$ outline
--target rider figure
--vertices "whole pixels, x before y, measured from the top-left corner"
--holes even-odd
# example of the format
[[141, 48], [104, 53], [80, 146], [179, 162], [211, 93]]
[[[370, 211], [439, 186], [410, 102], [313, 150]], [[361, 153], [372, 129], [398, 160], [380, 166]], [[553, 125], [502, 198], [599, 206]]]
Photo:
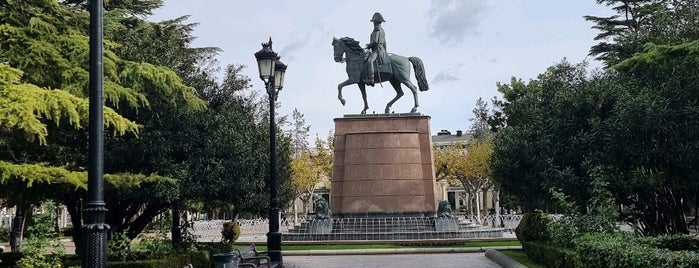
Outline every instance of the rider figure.
[[365, 83], [372, 86], [374, 85], [374, 74], [376, 70], [374, 64], [375, 60], [380, 67], [387, 60], [385, 32], [381, 26], [381, 23], [385, 21], [380, 13], [376, 12], [370, 21], [374, 23], [374, 29], [370, 36], [370, 43], [366, 45], [366, 48], [371, 50], [371, 52], [368, 56], [367, 61], [367, 76], [365, 80]]

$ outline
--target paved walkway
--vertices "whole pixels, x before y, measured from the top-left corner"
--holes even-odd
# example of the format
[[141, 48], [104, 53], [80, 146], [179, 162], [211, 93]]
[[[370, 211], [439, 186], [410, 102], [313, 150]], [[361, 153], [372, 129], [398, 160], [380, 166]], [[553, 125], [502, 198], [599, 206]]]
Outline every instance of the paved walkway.
[[284, 263], [286, 268], [345, 268], [353, 267], [368, 268], [368, 267], [385, 268], [426, 267], [424, 268], [437, 267], [471, 267], [498, 268], [500, 266], [485, 256], [483, 252], [475, 253], [449, 253], [427, 254], [397, 254], [375, 255], [336, 255], [332, 256], [328, 255], [324, 256], [284, 256]]

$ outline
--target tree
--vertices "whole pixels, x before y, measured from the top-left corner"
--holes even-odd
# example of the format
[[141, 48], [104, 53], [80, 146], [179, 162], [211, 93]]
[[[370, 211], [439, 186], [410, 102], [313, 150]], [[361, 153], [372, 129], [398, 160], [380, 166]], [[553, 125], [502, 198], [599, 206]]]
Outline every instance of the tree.
[[480, 207], [481, 201], [477, 197], [479, 192], [489, 185], [489, 163], [492, 150], [490, 142], [486, 140], [482, 142], [477, 142], [466, 148], [461, 144], [450, 145], [434, 152], [435, 158], [435, 169], [438, 177], [446, 178], [452, 183], [457, 182], [461, 184], [469, 195], [469, 199], [471, 214], [475, 211], [477, 218], [480, 218], [480, 209], [473, 210], [473, 207]]
[[492, 133], [488, 121], [489, 116], [488, 105], [481, 97], [476, 100], [476, 106], [473, 110], [474, 118], [468, 119], [471, 121], [470, 132], [473, 136], [473, 140], [480, 141], [490, 138]]
[[[294, 189], [295, 197], [301, 200], [306, 210], [308, 208], [313, 196], [314, 191], [319, 183], [325, 183], [324, 187], [329, 188], [329, 179], [332, 175], [332, 137], [330, 134], [326, 141], [317, 136], [315, 140], [315, 149], [312, 151], [307, 151], [303, 152], [298, 156], [292, 159], [291, 166], [291, 181]], [[296, 206], [294, 206], [296, 216]]]
[[590, 55], [595, 56], [609, 67], [631, 57], [635, 54], [643, 51], [645, 45], [649, 43], [658, 44], [677, 44], [698, 39], [699, 35], [699, 8], [699, 2], [683, 0], [597, 0], [597, 3], [611, 6], [617, 14], [609, 17], [585, 16], [585, 19], [594, 23], [593, 28], [601, 31], [594, 40], [602, 40], [599, 44], [592, 46], [590, 50]]
[[580, 207], [584, 207], [589, 197], [587, 190], [589, 182], [585, 178], [586, 170], [583, 165], [587, 152], [594, 149], [596, 145], [589, 136], [594, 134], [585, 131], [595, 122], [588, 119], [606, 115], [608, 106], [595, 109], [597, 102], [608, 103], [609, 94], [592, 87], [592, 83], [586, 78], [585, 63], [574, 65], [564, 61], [551, 67], [536, 79], [527, 83], [513, 78], [510, 84], [498, 84], [498, 90], [504, 94], [501, 109], [505, 115], [506, 127], [502, 128], [495, 137], [492, 164], [492, 176], [500, 185], [502, 190], [520, 197], [525, 212], [535, 208], [552, 209], [548, 189], [552, 187], [563, 189]]
[[[213, 88], [205, 94], [210, 109], [192, 114], [187, 120], [200, 123], [195, 128], [201, 135], [186, 163], [190, 171], [182, 181], [187, 187], [186, 199], [229, 204], [233, 206], [232, 214], [236, 218], [241, 212], [250, 215], [265, 215], [268, 209], [260, 204], [269, 204], [269, 131], [266, 122], [258, 122], [255, 117], [255, 108], [258, 104], [241, 92], [249, 87], [249, 79], [242, 74], [242, 66], [229, 66], [223, 83]], [[278, 134], [277, 153], [277, 173], [279, 181], [279, 197], [281, 205], [286, 203], [291, 199], [289, 176], [290, 178], [290, 137]]]
[[687, 231], [684, 212], [688, 209], [688, 200], [696, 200], [697, 179], [695, 167], [696, 155], [689, 153], [698, 143], [697, 112], [698, 52], [699, 43], [695, 41], [675, 46], [650, 46], [648, 52], [640, 53], [614, 66], [614, 71], [587, 75], [583, 65], [574, 65], [564, 62], [554, 66], [527, 84], [515, 79], [508, 85], [500, 85], [499, 89], [504, 95], [503, 109], [508, 125], [496, 134], [491, 175], [502, 185], [502, 189], [520, 197], [527, 211], [535, 208], [556, 209], [547, 193], [551, 190], [568, 195], [582, 214], [590, 212], [600, 192], [608, 192], [615, 198], [610, 202], [624, 205], [632, 210], [629, 220], [637, 225], [638, 231], [648, 235], [683, 233]]
[[[40, 175], [79, 172], [83, 172], [87, 163], [86, 155], [87, 133], [81, 129], [85, 126], [87, 115], [88, 53], [88, 14], [84, 6], [77, 1], [58, 2], [54, 1], [23, 2], [0, 2], [0, 53], [0, 76], [4, 81], [0, 87], [0, 133], [0, 145], [0, 160], [6, 164], [3, 170], [3, 187], [14, 189], [3, 193], [3, 197], [14, 201], [16, 205], [25, 206], [36, 203], [43, 199], [56, 199], [69, 206], [74, 226], [74, 241], [80, 249], [81, 203], [77, 202], [85, 194], [76, 180], [62, 182], [60, 176]], [[104, 86], [106, 101], [105, 124], [115, 132], [107, 132], [107, 139], [132, 139], [142, 128], [141, 118], [135, 118], [136, 111], [147, 111], [163, 103], [192, 110], [204, 109], [204, 102], [196, 96], [194, 88], [186, 86], [177, 74], [168, 69], [146, 63], [126, 60], [114, 53], [119, 44], [106, 38], [104, 54], [105, 82]], [[134, 174], [126, 175], [127, 170], [110, 167], [107, 161], [105, 179], [109, 182], [111, 177], [128, 181], [135, 187], [144, 186], [151, 177], [157, 181], [169, 181], [165, 177]], [[124, 10], [108, 6], [105, 25], [113, 25], [126, 16]], [[108, 223], [118, 228], [125, 226], [137, 232], [141, 223], [130, 225], [131, 220], [142, 221], [136, 217], [127, 218], [125, 225], [123, 219], [112, 220], [108, 214]], [[47, 191], [39, 192], [43, 184], [56, 186]], [[108, 209], [116, 215], [123, 211], [108, 205]], [[147, 221], [153, 217], [147, 213], [139, 213]], [[141, 202], [132, 206], [144, 208], [146, 203]], [[56, 180], [36, 183], [41, 178]], [[125, 5], [123, 1], [113, 1], [114, 4]], [[147, 2], [134, 3], [130, 6], [139, 6]], [[129, 213], [120, 213], [124, 217], [129, 217]], [[161, 197], [156, 193], [149, 198]]]
[[304, 152], [309, 151], [308, 144], [308, 133], [311, 126], [306, 124], [303, 114], [296, 109], [295, 108], [292, 114], [293, 125], [293, 129], [289, 131], [289, 135], [291, 136], [292, 140], [292, 148], [294, 157], [297, 157]]
[[692, 201], [697, 205], [697, 193], [699, 189], [699, 171], [695, 164], [699, 159], [693, 151], [699, 144], [699, 87], [699, 40], [677, 45], [648, 46], [647, 52], [641, 53], [614, 66], [627, 84], [627, 90], [620, 94], [617, 104], [618, 110], [610, 119], [606, 129], [608, 139], [615, 141], [604, 148], [615, 153], [602, 160], [608, 163], [614, 163], [615, 170], [612, 174], [619, 177], [618, 184], [613, 184], [614, 189], [623, 194], [618, 196], [619, 201], [632, 209], [640, 231], [647, 235], [656, 235], [680, 233], [687, 233], [686, 214]]

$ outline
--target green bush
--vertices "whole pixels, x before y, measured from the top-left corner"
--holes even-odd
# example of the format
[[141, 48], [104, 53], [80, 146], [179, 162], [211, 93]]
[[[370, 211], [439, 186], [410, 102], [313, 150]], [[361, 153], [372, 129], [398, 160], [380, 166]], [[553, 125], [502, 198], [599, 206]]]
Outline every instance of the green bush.
[[132, 247], [129, 254], [133, 254], [137, 259], [158, 259], [167, 256], [171, 255], [176, 252], [174, 248], [173, 248], [171, 240], [167, 238], [164, 233], [157, 233], [155, 237], [141, 235], [141, 240]]
[[575, 251], [570, 249], [555, 246], [551, 246], [535, 242], [524, 242], [522, 246], [528, 257], [537, 263], [547, 267], [581, 267], [580, 259]]
[[665, 248], [674, 251], [684, 250], [691, 251], [699, 251], [699, 237], [683, 234], [675, 234], [677, 235], [655, 237], [654, 242], [655, 240], [655, 246], [659, 248]]
[[523, 216], [518, 226], [515, 230], [516, 235], [518, 239], [521, 243], [533, 241], [545, 241], [549, 239], [548, 226], [551, 222], [550, 216], [541, 211], [538, 210], [534, 212], [527, 213]]
[[0, 253], [0, 267], [15, 267], [16, 262], [19, 261], [22, 257], [22, 253], [5, 252], [4, 253]]
[[222, 252], [228, 252], [233, 250], [233, 246], [235, 241], [239, 238], [241, 231], [237, 221], [233, 220], [234, 221], [226, 222], [224, 224], [221, 232], [222, 236], [221, 247]]
[[[213, 263], [208, 252], [204, 251], [197, 251], [195, 252], [181, 252], [177, 253], [157, 259], [130, 260], [126, 261], [108, 261], [106, 266], [111, 268], [115, 267], [117, 268], [124, 267], [144, 268], [177, 267], [184, 267], [190, 263], [194, 267], [213, 267]], [[63, 262], [63, 267], [80, 267], [80, 261], [75, 259], [70, 259]]]
[[673, 251], [667, 248], [658, 248], [657, 245], [664, 243], [658, 241], [673, 240], [666, 238], [646, 238], [628, 233], [611, 234], [591, 233], [582, 236], [574, 242], [581, 261], [582, 267], [635, 267], [639, 268], [650, 267], [699, 267], [699, 252], [683, 250]]
[[5, 242], [9, 242], [10, 240], [10, 231], [12, 231], [8, 228], [0, 228], [0, 243]]
[[[17, 267], [36, 268], [46, 268], [57, 267], [61, 263], [64, 256], [64, 250], [63, 243], [60, 242], [58, 235], [55, 231], [54, 226], [56, 215], [55, 203], [49, 202], [42, 203], [45, 213], [35, 215], [32, 219], [32, 223], [27, 229], [28, 237], [24, 238], [22, 248], [21, 246], [22, 258], [17, 263]], [[46, 248], [51, 249], [47, 255]]]
[[222, 233], [223, 240], [229, 243], [233, 243], [239, 238], [241, 231], [237, 221], [232, 221], [224, 223], [221, 233]]

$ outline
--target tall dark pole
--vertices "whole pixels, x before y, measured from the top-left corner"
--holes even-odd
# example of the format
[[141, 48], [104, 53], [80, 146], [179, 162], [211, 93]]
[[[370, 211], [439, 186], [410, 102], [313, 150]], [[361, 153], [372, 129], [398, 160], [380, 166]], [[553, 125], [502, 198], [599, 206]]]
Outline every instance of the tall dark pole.
[[267, 242], [270, 260], [278, 263], [283, 266], [281, 250], [281, 234], [279, 231], [279, 200], [277, 196], [277, 192], [278, 184], [276, 170], [276, 137], [275, 114], [275, 105], [278, 93], [276, 92], [274, 84], [274, 77], [266, 83], [266, 88], [269, 98], [270, 124], [269, 134], [270, 136], [270, 196], [269, 221], [269, 232], [267, 235], [268, 239]]
[[105, 268], [107, 259], [107, 234], [109, 227], [105, 222], [106, 209], [104, 201], [103, 172], [103, 86], [103, 0], [90, 0], [90, 58], [89, 95], [89, 152], [88, 175], [88, 191], [87, 202], [83, 211], [84, 218], [83, 231], [84, 255], [82, 263], [82, 268]]

